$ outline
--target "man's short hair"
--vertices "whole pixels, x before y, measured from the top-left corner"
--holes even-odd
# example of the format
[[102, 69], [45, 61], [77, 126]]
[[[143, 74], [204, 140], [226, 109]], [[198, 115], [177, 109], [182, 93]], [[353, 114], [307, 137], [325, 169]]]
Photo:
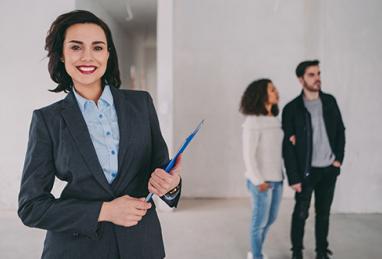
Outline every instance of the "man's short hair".
[[296, 75], [298, 78], [303, 77], [307, 68], [311, 66], [318, 66], [320, 62], [319, 60], [308, 60], [304, 61], [299, 64], [298, 65], [295, 72], [296, 72]]

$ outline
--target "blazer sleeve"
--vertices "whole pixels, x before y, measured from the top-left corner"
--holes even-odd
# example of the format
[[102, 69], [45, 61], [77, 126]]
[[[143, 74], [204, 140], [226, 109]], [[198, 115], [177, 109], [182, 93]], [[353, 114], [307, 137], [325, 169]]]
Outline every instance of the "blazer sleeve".
[[243, 156], [246, 169], [246, 175], [251, 181], [254, 185], [259, 185], [264, 182], [264, 180], [259, 170], [256, 158], [256, 153], [259, 141], [260, 135], [261, 134], [259, 130], [253, 129], [248, 129], [244, 128], [243, 131]]
[[289, 185], [293, 185], [301, 182], [298, 172], [298, 168], [296, 152], [295, 147], [288, 138], [296, 134], [294, 129], [293, 122], [293, 114], [290, 107], [286, 106], [283, 110], [282, 115], [282, 126], [284, 133], [282, 149], [283, 158], [288, 179]]
[[340, 110], [337, 103], [335, 99], [334, 98], [336, 112], [337, 114], [338, 123], [336, 131], [336, 140], [337, 138], [335, 149], [334, 151], [337, 162], [338, 161], [342, 164], [344, 159], [344, 155], [345, 143], [346, 142], [345, 137], [345, 128], [343, 120], [341, 114]]
[[[165, 142], [161, 133], [159, 122], [151, 96], [146, 92], [150, 120], [151, 133], [152, 139], [152, 147], [151, 170], [152, 173], [156, 168], [163, 168], [169, 163], [169, 158], [167, 146]], [[180, 186], [179, 191], [176, 197], [169, 199], [164, 196], [160, 198], [171, 207], [176, 207], [179, 201], [180, 196], [181, 192], [181, 183]]]
[[28, 146], [23, 170], [18, 202], [19, 201], [18, 214], [23, 223], [28, 226], [43, 229], [60, 232], [66, 231], [85, 235], [91, 238], [98, 238], [98, 218], [102, 203], [101, 201], [88, 201], [84, 200], [55, 198], [51, 193], [54, 182], [56, 169], [54, 164], [53, 149], [52, 141], [48, 131], [47, 126], [41, 111], [34, 111], [30, 128]]

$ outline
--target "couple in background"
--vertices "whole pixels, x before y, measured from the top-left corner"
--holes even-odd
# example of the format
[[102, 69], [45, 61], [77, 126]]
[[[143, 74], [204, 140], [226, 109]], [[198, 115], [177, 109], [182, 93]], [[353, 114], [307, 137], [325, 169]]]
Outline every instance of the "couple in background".
[[276, 220], [282, 195], [283, 171], [283, 158], [289, 184], [295, 192], [295, 205], [292, 216], [291, 232], [292, 252], [292, 259], [302, 259], [304, 229], [309, 210], [312, 194], [315, 194], [315, 209], [316, 213], [315, 224], [316, 250], [317, 259], [328, 259], [332, 253], [328, 248], [328, 236], [330, 209], [333, 199], [336, 181], [344, 158], [345, 130], [340, 111], [334, 97], [321, 91], [320, 69], [318, 60], [300, 62], [296, 69], [296, 75], [303, 89], [300, 95], [286, 105], [283, 110], [281, 124], [277, 117], [279, 96], [276, 88], [270, 79], [262, 79], [252, 82], [245, 91], [241, 101], [240, 110], [246, 117], [243, 127], [243, 152], [246, 171], [247, 186], [252, 196], [251, 251], [247, 258], [261, 259], [266, 258], [262, 252], [262, 247], [270, 227]]

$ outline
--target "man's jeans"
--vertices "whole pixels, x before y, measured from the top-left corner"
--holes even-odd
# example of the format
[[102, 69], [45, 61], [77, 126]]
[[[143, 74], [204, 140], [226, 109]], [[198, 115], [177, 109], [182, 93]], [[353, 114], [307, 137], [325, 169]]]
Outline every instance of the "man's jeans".
[[252, 196], [252, 206], [253, 212], [252, 212], [251, 235], [251, 246], [253, 257], [255, 259], [263, 259], [262, 248], [264, 241], [270, 226], [276, 219], [278, 212], [281, 199], [283, 186], [281, 182], [268, 182], [270, 186], [268, 190], [264, 192], [260, 192], [257, 187], [251, 182], [247, 179], [247, 189], [251, 192]]
[[316, 252], [325, 251], [328, 247], [328, 243], [327, 238], [328, 234], [330, 210], [333, 199], [336, 181], [337, 177], [341, 170], [332, 166], [323, 168], [312, 168], [311, 173], [307, 178], [305, 178], [302, 184], [302, 192], [295, 194], [295, 205], [292, 217], [291, 235], [292, 247], [292, 251], [301, 251], [303, 248], [303, 242], [305, 222], [309, 215], [309, 210], [312, 194], [314, 191], [315, 197], [315, 210], [316, 214], [315, 223]]

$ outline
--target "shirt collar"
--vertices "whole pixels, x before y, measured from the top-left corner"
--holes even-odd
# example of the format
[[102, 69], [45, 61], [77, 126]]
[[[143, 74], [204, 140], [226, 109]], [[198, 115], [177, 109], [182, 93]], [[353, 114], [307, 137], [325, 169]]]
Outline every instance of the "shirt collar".
[[[99, 101], [103, 101], [104, 102], [109, 106], [114, 104], [113, 98], [109, 85], [105, 85], [102, 94], [99, 99]], [[86, 107], [88, 103], [92, 102], [92, 100], [89, 100], [83, 97], [76, 91], [74, 87], [73, 88], [73, 92], [75, 96], [81, 111], [82, 112], [84, 112]]]
[[114, 104], [113, 99], [113, 98], [109, 85], [105, 85], [102, 95], [101, 94], [100, 100], [101, 100], [107, 103], [107, 104], [112, 106]]

